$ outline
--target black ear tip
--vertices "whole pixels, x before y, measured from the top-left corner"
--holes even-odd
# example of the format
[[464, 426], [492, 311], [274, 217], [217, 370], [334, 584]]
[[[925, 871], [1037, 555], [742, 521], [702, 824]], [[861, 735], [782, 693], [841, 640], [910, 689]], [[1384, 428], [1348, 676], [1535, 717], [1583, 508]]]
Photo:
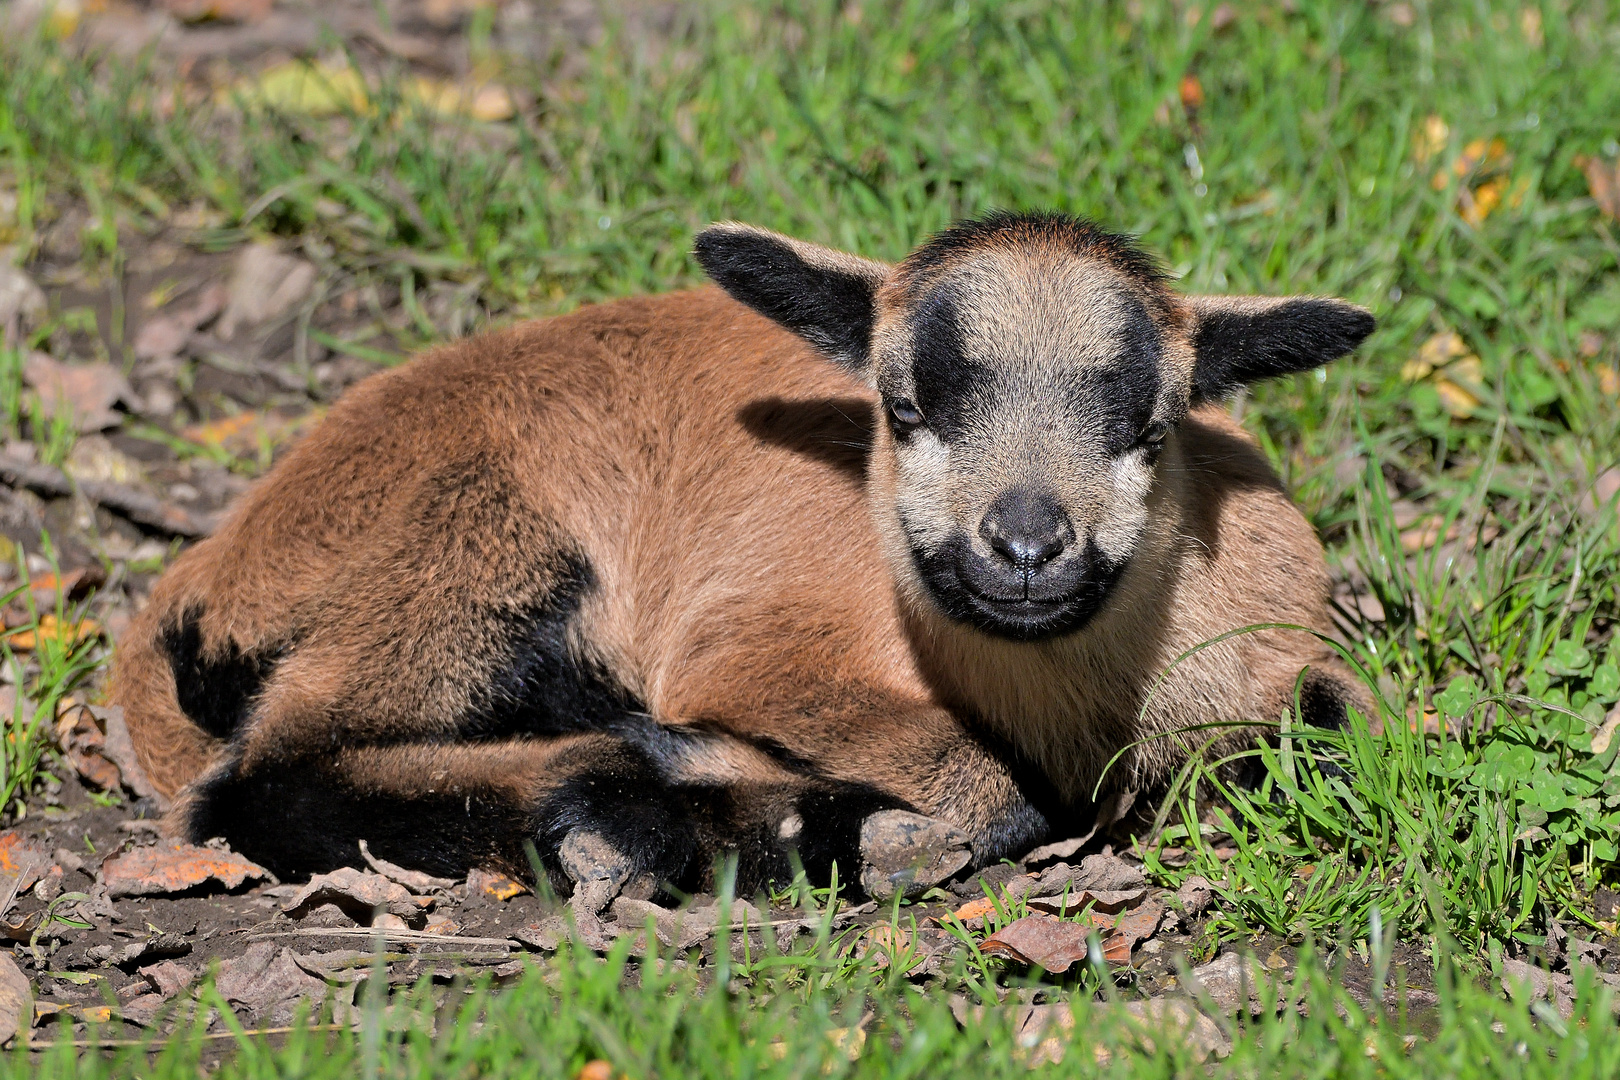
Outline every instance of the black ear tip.
[[1354, 340], [1352, 347], [1357, 346], [1373, 333], [1377, 326], [1377, 319], [1364, 308], [1346, 305], [1349, 309], [1346, 321], [1346, 336]]

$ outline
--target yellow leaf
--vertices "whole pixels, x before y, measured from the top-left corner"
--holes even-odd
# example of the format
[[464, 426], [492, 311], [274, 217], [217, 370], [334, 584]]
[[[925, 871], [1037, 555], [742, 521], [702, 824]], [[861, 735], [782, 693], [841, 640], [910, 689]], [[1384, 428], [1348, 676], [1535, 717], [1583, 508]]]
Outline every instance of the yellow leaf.
[[255, 78], [238, 82], [233, 91], [248, 103], [311, 116], [327, 116], [349, 111], [368, 114], [372, 109], [368, 88], [359, 72], [349, 65], [329, 64], [313, 65], [303, 61], [290, 61], [269, 67]]
[[1463, 418], [1471, 415], [1481, 404], [1480, 400], [1469, 391], [1446, 379], [1439, 379], [1434, 385], [1446, 410], [1454, 417]]
[[35, 649], [41, 640], [56, 641], [70, 646], [100, 635], [103, 629], [95, 620], [87, 619], [77, 622], [60, 622], [53, 613], [40, 616], [37, 628], [23, 628], [9, 632], [5, 637], [5, 641], [12, 649], [25, 651]]
[[1458, 334], [1453, 331], [1442, 331], [1431, 336], [1420, 347], [1418, 357], [1402, 366], [1402, 376], [1408, 381], [1418, 381], [1450, 363], [1453, 359], [1468, 354], [1467, 346]]
[[1418, 164], [1425, 164], [1443, 151], [1449, 138], [1450, 128], [1439, 115], [1432, 114], [1425, 119], [1422, 126], [1413, 136], [1413, 155]]
[[1620, 397], [1620, 374], [1615, 367], [1608, 365], [1599, 365], [1595, 370], [1599, 387], [1602, 393], [1609, 397]]
[[471, 88], [422, 77], [415, 80], [413, 87], [413, 96], [422, 106], [441, 115], [454, 116], [469, 116], [480, 121], [495, 122], [510, 119], [516, 112], [510, 93], [503, 87], [492, 85]]
[[1469, 224], [1478, 227], [1500, 202], [1507, 185], [1505, 178], [1498, 178], [1486, 182], [1471, 191], [1465, 190], [1459, 193], [1460, 215]]

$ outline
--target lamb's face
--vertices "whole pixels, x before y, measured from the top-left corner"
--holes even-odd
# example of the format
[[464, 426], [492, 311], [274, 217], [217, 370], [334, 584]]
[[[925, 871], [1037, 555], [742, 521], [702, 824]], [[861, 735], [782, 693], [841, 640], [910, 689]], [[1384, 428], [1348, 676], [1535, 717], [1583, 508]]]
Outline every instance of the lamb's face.
[[1184, 297], [1171, 293], [1161, 273], [1130, 241], [1062, 215], [995, 215], [943, 231], [894, 268], [737, 224], [712, 227], [698, 238], [697, 258], [730, 294], [792, 330], [879, 389], [887, 418], [872, 461], [874, 499], [903, 582], [948, 616], [1004, 638], [1038, 640], [1077, 631], [1098, 611], [1149, 531], [1160, 448], [1194, 401], [1215, 399], [1255, 379], [1308, 369], [1348, 352], [1374, 328], [1370, 314], [1342, 301], [1312, 298]]
[[[1155, 277], [1140, 278], [1098, 253], [1087, 254], [1062, 244], [1004, 241], [972, 247], [905, 286], [888, 291], [873, 349], [876, 384], [884, 400], [888, 433], [876, 452], [893, 455], [879, 513], [895, 515], [917, 578], [937, 608], [988, 633], [1023, 641], [1077, 631], [1098, 611], [1149, 528], [1149, 496], [1162, 443], [1189, 406], [1191, 353], [1181, 336], [1165, 331], [1172, 303]], [[899, 269], [906, 282], [910, 260]]]

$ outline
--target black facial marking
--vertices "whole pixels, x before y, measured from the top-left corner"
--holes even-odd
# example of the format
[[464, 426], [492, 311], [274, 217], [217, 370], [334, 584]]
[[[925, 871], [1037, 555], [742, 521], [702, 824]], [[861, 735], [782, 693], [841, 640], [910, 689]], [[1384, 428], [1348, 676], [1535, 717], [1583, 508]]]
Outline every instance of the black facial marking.
[[1116, 357], [1111, 363], [1084, 369], [1072, 385], [1070, 392], [1071, 408], [1078, 417], [1100, 417], [1107, 454], [1118, 455], [1131, 448], [1151, 422], [1160, 395], [1163, 348], [1158, 330], [1144, 307], [1134, 299], [1129, 302], [1125, 319], [1118, 332]]
[[178, 704], [187, 717], [214, 738], [229, 739], [247, 717], [253, 701], [276, 664], [274, 656], [245, 656], [233, 642], [225, 649], [211, 655], [205, 654], [202, 645], [200, 623], [203, 613], [199, 607], [183, 612], [179, 623], [164, 626], [160, 640], [174, 676]]
[[860, 372], [867, 364], [875, 318], [874, 301], [875, 281], [828, 267], [810, 265], [781, 239], [750, 230], [720, 227], [706, 230], [697, 237], [694, 254], [709, 276], [734, 298], [794, 332], [844, 366]]
[[1377, 326], [1371, 314], [1341, 301], [1300, 298], [1253, 310], [1215, 305], [1199, 308], [1195, 337], [1194, 398], [1208, 400], [1217, 399], [1259, 379], [1312, 369], [1354, 350]]
[[916, 386], [916, 403], [930, 429], [942, 440], [948, 442], [961, 434], [974, 403], [993, 393], [993, 377], [989, 368], [967, 356], [955, 298], [948, 289], [936, 289], [917, 306], [912, 323], [913, 378]]

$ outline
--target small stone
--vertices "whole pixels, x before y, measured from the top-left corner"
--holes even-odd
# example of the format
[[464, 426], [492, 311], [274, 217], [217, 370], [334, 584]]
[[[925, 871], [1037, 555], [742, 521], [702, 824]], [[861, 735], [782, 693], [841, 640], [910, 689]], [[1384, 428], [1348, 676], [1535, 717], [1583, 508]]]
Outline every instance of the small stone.
[[861, 883], [868, 895], [877, 900], [889, 899], [899, 894], [914, 898], [968, 866], [972, 858], [967, 835], [948, 823], [906, 811], [890, 810], [869, 815], [862, 824], [860, 845], [862, 858]]
[[256, 326], [285, 314], [308, 296], [316, 280], [316, 268], [306, 261], [280, 252], [272, 243], [254, 243], [244, 249], [239, 257], [229, 285], [229, 299], [218, 324], [218, 336], [225, 340], [232, 339], [239, 328]]
[[33, 328], [44, 316], [47, 310], [47, 300], [43, 292], [29, 275], [11, 263], [10, 249], [0, 249], [0, 345], [8, 347], [15, 344], [23, 331]]
[[1246, 954], [1240, 956], [1237, 952], [1226, 952], [1212, 962], [1192, 970], [1190, 974], [1223, 1015], [1232, 1015], [1244, 1010], [1256, 1015], [1262, 1008], [1262, 988], [1270, 986], [1270, 977], [1266, 968], [1255, 958]]

